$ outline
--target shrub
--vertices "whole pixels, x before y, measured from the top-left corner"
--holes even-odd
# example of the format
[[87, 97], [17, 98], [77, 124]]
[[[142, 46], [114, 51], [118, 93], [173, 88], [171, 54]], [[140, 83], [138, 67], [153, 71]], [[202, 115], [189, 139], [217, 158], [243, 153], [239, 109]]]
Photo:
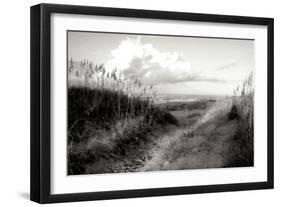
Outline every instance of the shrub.
[[239, 115], [238, 117], [238, 113], [236, 105], [232, 105], [232, 107], [229, 113], [228, 114], [228, 119], [231, 120], [238, 119]]

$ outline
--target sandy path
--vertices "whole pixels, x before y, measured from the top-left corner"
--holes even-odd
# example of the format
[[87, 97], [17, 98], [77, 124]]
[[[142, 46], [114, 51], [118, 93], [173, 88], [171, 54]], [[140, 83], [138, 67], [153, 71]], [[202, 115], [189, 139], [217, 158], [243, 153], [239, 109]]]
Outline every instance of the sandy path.
[[[237, 126], [237, 120], [230, 121], [223, 119], [216, 119], [206, 123], [201, 123], [196, 127], [196, 120], [193, 125], [190, 125], [191, 130], [187, 130], [187, 128], [183, 127], [177, 130], [171, 135], [165, 135], [160, 141], [157, 146], [153, 148], [152, 159], [148, 160], [140, 170], [141, 171], [166, 170], [191, 169], [213, 168], [224, 167], [227, 165], [228, 157], [228, 152], [230, 145], [230, 141], [236, 132]], [[196, 119], [200, 120], [201, 116]]]
[[[150, 160], [145, 166], [149, 166], [143, 168], [147, 170], [157, 169], [155, 170], [165, 169], [169, 170], [184, 169], [212, 168], [224, 167], [227, 160], [228, 141], [234, 133], [229, 133], [230, 129], [234, 128], [237, 123], [233, 122], [220, 128], [214, 129], [215, 130], [212, 134], [207, 136], [203, 136], [199, 133], [198, 135], [192, 136], [186, 136], [184, 141], [179, 141], [183, 147], [181, 148], [177, 146], [177, 142], [175, 140], [175, 147], [169, 147], [171, 152], [168, 159], [167, 165], [160, 166], [158, 169], [158, 164], [153, 164], [155, 161], [158, 162], [157, 157], [163, 147], [159, 147], [160, 150], [155, 152], [153, 156], [155, 158]], [[177, 139], [177, 135], [173, 137], [168, 137], [165, 139]], [[159, 159], [165, 160], [162, 155]], [[227, 133], [220, 133], [224, 131]], [[180, 134], [185, 132], [179, 132]]]

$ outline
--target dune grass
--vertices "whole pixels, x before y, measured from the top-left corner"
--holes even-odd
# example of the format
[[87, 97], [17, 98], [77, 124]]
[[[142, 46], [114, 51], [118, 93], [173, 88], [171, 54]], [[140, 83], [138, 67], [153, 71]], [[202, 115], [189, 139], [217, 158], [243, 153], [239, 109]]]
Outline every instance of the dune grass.
[[95, 162], [102, 158], [110, 159], [120, 155], [126, 154], [127, 146], [131, 144], [137, 144], [141, 141], [145, 141], [147, 133], [151, 131], [155, 125], [177, 124], [177, 120], [167, 111], [154, 106], [151, 95], [156, 96], [152, 90], [153, 86], [144, 87], [138, 79], [134, 77], [124, 78], [117, 70], [107, 73], [103, 65], [93, 67], [92, 63], [81, 62], [81, 68], [77, 71], [70, 67], [69, 72], [68, 105], [68, 174], [84, 174], [88, 163]]
[[234, 92], [234, 96], [232, 98], [233, 104], [230, 112], [229, 113], [229, 117], [235, 117], [238, 121], [238, 126], [236, 132], [231, 141], [227, 166], [239, 167], [240, 166], [254, 166], [254, 95], [253, 76], [252, 72], [247, 79], [243, 82], [242, 86], [238, 87]]

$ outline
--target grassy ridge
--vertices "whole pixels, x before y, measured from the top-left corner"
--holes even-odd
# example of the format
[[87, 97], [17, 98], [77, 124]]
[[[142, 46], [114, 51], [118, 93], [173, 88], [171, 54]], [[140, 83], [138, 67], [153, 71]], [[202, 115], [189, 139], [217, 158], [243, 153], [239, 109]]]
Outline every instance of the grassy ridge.
[[103, 158], [113, 158], [119, 155], [124, 155], [126, 152], [126, 147], [131, 144], [137, 144], [141, 141], [145, 141], [147, 133], [151, 131], [155, 125], [159, 124], [163, 125], [168, 124], [177, 124], [177, 120], [168, 112], [152, 105], [149, 99], [144, 99], [140, 97], [130, 97], [122, 92], [103, 88], [93, 88], [78, 86], [68, 88], [68, 174], [80, 174], [84, 173], [87, 163], [93, 162]]
[[140, 80], [133, 76], [124, 76], [121, 72], [116, 69], [109, 71], [105, 69], [104, 65], [95, 65], [87, 60], [81, 61], [78, 68], [74, 66], [74, 62], [70, 60], [68, 68], [68, 164], [68, 174], [79, 174], [86, 173], [85, 171], [87, 164], [103, 158], [111, 159], [117, 156], [126, 154], [127, 146], [133, 143], [136, 144], [146, 139], [146, 135], [156, 124], [177, 124], [177, 120], [168, 112], [157, 107], [153, 106], [153, 99], [156, 95], [152, 85], [148, 86], [143, 86]]

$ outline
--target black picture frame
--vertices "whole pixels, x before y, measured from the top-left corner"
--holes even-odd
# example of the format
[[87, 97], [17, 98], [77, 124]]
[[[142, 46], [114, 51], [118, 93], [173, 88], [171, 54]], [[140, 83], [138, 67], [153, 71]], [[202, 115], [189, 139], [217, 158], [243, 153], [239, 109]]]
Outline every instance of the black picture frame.
[[[273, 145], [274, 119], [274, 73], [273, 69], [274, 55], [274, 20], [269, 18], [221, 15], [188, 13], [161, 11], [143, 10], [81, 6], [46, 4], [40, 4], [31, 7], [31, 34], [30, 38], [31, 46], [31, 55], [30, 59], [31, 65], [31, 146], [30, 158], [31, 160], [30, 189], [30, 199], [35, 202], [42, 203], [81, 201], [109, 199], [127, 198], [153, 196], [159, 196], [187, 194], [248, 190], [263, 189], [271, 189], [274, 185], [274, 149]], [[82, 193], [66, 194], [50, 194], [51, 169], [50, 154], [51, 145], [50, 140], [51, 119], [50, 108], [51, 93], [50, 54], [50, 15], [53, 13], [60, 13], [123, 17], [175, 20], [201, 22], [229, 23], [236, 24], [261, 25], [267, 26], [267, 72], [268, 76], [267, 89], [268, 96], [267, 99], [268, 109], [267, 125], [268, 129], [267, 136], [267, 181], [263, 182], [256, 182], [229, 184], [177, 187], [145, 189]]]

